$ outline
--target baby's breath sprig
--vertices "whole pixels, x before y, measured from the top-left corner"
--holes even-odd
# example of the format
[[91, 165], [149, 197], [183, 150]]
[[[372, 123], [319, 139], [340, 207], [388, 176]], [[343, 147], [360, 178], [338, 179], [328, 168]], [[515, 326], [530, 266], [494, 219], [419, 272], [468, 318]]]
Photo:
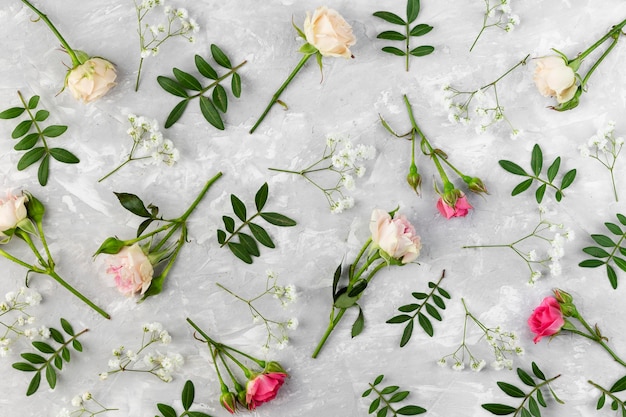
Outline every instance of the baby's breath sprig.
[[[355, 189], [355, 176], [359, 178], [365, 174], [366, 168], [360, 163], [375, 158], [376, 151], [374, 147], [361, 144], [353, 145], [350, 140], [328, 136], [326, 142], [326, 146], [320, 159], [300, 171], [274, 168], [269, 168], [269, 170], [300, 175], [324, 193], [332, 213], [340, 213], [354, 206], [354, 199], [350, 196], [344, 194], [344, 190], [351, 191]], [[311, 176], [324, 171], [333, 172], [336, 181], [327, 186], [318, 184]]]
[[144, 59], [150, 56], [156, 56], [159, 52], [160, 46], [169, 39], [180, 36], [192, 43], [196, 41], [192, 34], [199, 32], [199, 27], [197, 23], [193, 18], [189, 18], [188, 11], [183, 8], [173, 8], [169, 6], [164, 7], [163, 11], [167, 19], [167, 23], [150, 24], [143, 22], [147, 15], [155, 8], [163, 5], [164, 0], [144, 0], [139, 3], [134, 0], [138, 25], [138, 31], [141, 51], [139, 67], [134, 91], [138, 91], [142, 68]]
[[117, 408], [108, 408], [94, 398], [91, 392], [85, 390], [85, 392], [72, 398], [71, 405], [76, 408], [71, 411], [66, 408], [61, 409], [57, 415], [57, 417], [92, 417], [112, 411], [117, 411]]
[[37, 305], [41, 302], [42, 297], [39, 293], [31, 289], [25, 287], [21, 287], [16, 291], [12, 291], [5, 294], [5, 301], [0, 303], [0, 329], [4, 328], [4, 332], [0, 332], [0, 357], [6, 357], [11, 350], [12, 343], [19, 337], [25, 337], [32, 340], [39, 336], [43, 338], [50, 338], [50, 332], [48, 328], [44, 326], [40, 327], [24, 328], [24, 326], [33, 324], [36, 318], [26, 311], [29, 307]]
[[[575, 237], [574, 233], [571, 229], [567, 229], [563, 235], [557, 231], [564, 228], [563, 224], [553, 223], [543, 218], [543, 215], [547, 210], [541, 205], [539, 208], [539, 221], [532, 231], [509, 244], [473, 245], [463, 246], [463, 248], [509, 248], [525, 262], [530, 272], [530, 276], [528, 284], [532, 286], [543, 276], [540, 267], [549, 268], [551, 276], [557, 276], [561, 274], [561, 266], [559, 261], [564, 255], [564, 245], [565, 241], [572, 241]], [[549, 243], [550, 247], [545, 254], [541, 255], [534, 249], [529, 250], [520, 248], [522, 244], [530, 239], [542, 241]]]
[[618, 203], [618, 195], [615, 181], [614, 172], [615, 164], [624, 144], [624, 137], [614, 137], [615, 121], [609, 121], [606, 126], [601, 128], [589, 139], [587, 144], [579, 145], [580, 154], [585, 157], [590, 157], [598, 161], [609, 170], [615, 199]]
[[172, 378], [171, 374], [180, 368], [184, 362], [183, 356], [177, 353], [170, 352], [163, 354], [157, 351], [144, 353], [147, 348], [155, 343], [159, 342], [163, 345], [168, 345], [171, 341], [171, 337], [161, 324], [155, 323], [144, 324], [141, 345], [137, 350], [126, 349], [123, 345], [113, 350], [113, 358], [109, 360], [108, 365], [113, 369], [100, 374], [100, 379], [104, 380], [112, 374], [120, 372], [133, 372], [148, 373], [154, 375], [165, 382], [170, 382]]
[[[126, 132], [134, 142], [124, 161], [114, 169], [100, 179], [99, 182], [104, 180], [132, 161], [151, 159], [154, 164], [163, 163], [171, 167], [179, 158], [179, 151], [174, 146], [172, 141], [163, 137], [162, 133], [159, 130], [158, 122], [154, 119], [148, 119], [142, 116], [137, 116], [133, 114], [127, 115], [131, 126]], [[143, 151], [140, 156], [135, 153]]]
[[254, 323], [263, 322], [267, 335], [266, 341], [263, 346], [263, 350], [269, 350], [271, 341], [275, 341], [278, 349], [283, 349], [288, 344], [289, 340], [287, 330], [294, 330], [298, 327], [298, 322], [297, 318], [292, 318], [286, 321], [280, 321], [269, 318], [260, 311], [254, 304], [256, 302], [267, 295], [269, 295], [279, 300], [283, 308], [294, 302], [297, 296], [296, 290], [293, 285], [281, 286], [277, 284], [277, 277], [274, 272], [268, 270], [265, 290], [259, 294], [251, 298], [247, 299], [237, 294], [225, 287], [220, 283], [216, 283], [216, 285], [237, 299], [247, 304]]
[[486, 29], [493, 27], [498, 28], [506, 32], [511, 32], [520, 22], [519, 16], [513, 14], [510, 5], [510, 0], [482, 0], [485, 4], [485, 11], [483, 19], [483, 24], [481, 29], [470, 48], [470, 52], [472, 51], [481, 36]]
[[[473, 113], [480, 117], [479, 125], [475, 128], [477, 133], [483, 133], [490, 127], [500, 122], [505, 121], [512, 131], [511, 135], [511, 139], [517, 138], [522, 132], [514, 127], [504, 113], [504, 106], [501, 105], [496, 84], [520, 66], [525, 65], [530, 55], [526, 55], [522, 60], [509, 69], [503, 74], [493, 81], [477, 89], [469, 91], [463, 91], [449, 85], [443, 86], [444, 98], [445, 104], [449, 110], [448, 118], [453, 123], [469, 124]], [[473, 100], [475, 105], [470, 106]]]
[[440, 366], [445, 367], [450, 359], [453, 363], [451, 369], [459, 371], [465, 368], [466, 362], [473, 371], [478, 372], [484, 368], [486, 364], [485, 360], [479, 359], [473, 355], [466, 341], [468, 330], [468, 321], [473, 323], [480, 329], [483, 334], [480, 339], [484, 339], [489, 345], [493, 353], [495, 359], [491, 365], [496, 370], [500, 370], [504, 368], [512, 369], [513, 360], [508, 357], [513, 354], [520, 356], [524, 354], [523, 348], [518, 345], [518, 336], [513, 332], [507, 332], [502, 330], [500, 326], [494, 327], [488, 327], [479, 320], [469, 310], [464, 299], [461, 299], [465, 313], [462, 341], [460, 345], [453, 353], [444, 356], [437, 362]]

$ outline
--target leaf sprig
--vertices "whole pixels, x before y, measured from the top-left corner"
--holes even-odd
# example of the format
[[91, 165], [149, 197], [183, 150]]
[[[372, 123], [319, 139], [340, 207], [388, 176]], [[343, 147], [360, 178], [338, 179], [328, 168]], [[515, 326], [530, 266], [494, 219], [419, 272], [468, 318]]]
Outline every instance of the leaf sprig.
[[404, 34], [397, 31], [385, 31], [378, 34], [377, 38], [380, 39], [395, 41], [405, 41], [405, 48], [404, 50], [391, 46], [382, 47], [382, 51], [395, 55], [405, 57], [405, 66], [407, 73], [409, 70], [409, 56], [419, 57], [431, 54], [435, 48], [429, 45], [422, 45], [415, 48], [411, 49], [410, 44], [411, 37], [417, 37], [425, 35], [431, 31], [433, 27], [427, 24], [420, 23], [411, 28], [411, 24], [417, 19], [420, 11], [420, 0], [407, 0], [406, 13], [406, 21], [399, 16], [391, 12], [383, 11], [376, 11], [373, 15], [384, 20], [389, 23], [405, 27]]
[[[252, 221], [258, 217], [260, 217], [269, 223], [276, 226], [283, 227], [288, 227], [295, 226], [296, 222], [288, 217], [275, 212], [263, 212], [269, 193], [268, 184], [264, 183], [255, 195], [255, 205], [257, 212], [249, 218], [246, 206], [237, 196], [231, 193], [231, 204], [236, 217], [244, 223], [235, 228], [235, 219], [229, 216], [224, 215], [222, 218], [224, 224], [225, 230], [217, 229], [217, 239], [221, 246], [227, 246], [233, 253], [233, 254], [244, 262], [250, 264], [253, 262], [253, 257], [260, 257], [260, 251], [257, 242], [268, 248], [275, 248], [275, 244], [265, 229]], [[252, 235], [242, 232], [242, 229], [247, 226]], [[239, 237], [239, 242], [232, 241], [235, 236]]]
[[370, 415], [378, 410], [376, 417], [385, 417], [390, 413], [391, 417], [395, 417], [398, 415], [416, 415], [425, 413], [427, 410], [421, 407], [413, 405], [404, 406], [396, 410], [393, 408], [393, 404], [404, 400], [410, 393], [409, 391], [399, 391], [399, 386], [390, 386], [380, 389], [377, 386], [384, 380], [384, 375], [379, 375], [373, 383], [369, 383], [370, 388], [365, 391], [362, 395], [363, 398], [369, 396], [373, 391], [376, 395], [376, 398], [371, 403], [368, 411]]
[[419, 324], [426, 333], [432, 338], [434, 331], [433, 326], [430, 320], [424, 311], [433, 318], [438, 321], [442, 321], [442, 317], [437, 308], [444, 310], [446, 307], [444, 299], [451, 299], [450, 295], [447, 291], [440, 287], [440, 284], [445, 275], [445, 269], [436, 283], [430, 281], [427, 286], [432, 290], [428, 293], [418, 292], [412, 292], [412, 296], [420, 303], [411, 303], [397, 308], [402, 313], [413, 313], [412, 315], [408, 314], [395, 315], [385, 323], [396, 324], [406, 323], [400, 343], [400, 347], [404, 347], [412, 337], [416, 317]]
[[545, 180], [540, 177], [543, 167], [544, 160], [542, 151], [539, 145], [535, 144], [533, 148], [530, 165], [532, 170], [532, 174], [527, 173], [522, 167], [515, 163], [507, 160], [500, 160], [499, 165], [506, 171], [515, 175], [529, 177], [519, 184], [512, 190], [511, 195], [515, 196], [529, 189], [535, 180], [541, 184], [535, 191], [536, 202], [540, 204], [542, 201], [548, 186], [556, 189], [555, 198], [559, 203], [564, 196], [563, 190], [570, 186], [573, 182], [576, 176], [576, 169], [572, 169], [565, 173], [559, 187], [554, 183], [560, 167], [561, 161], [560, 156], [555, 159], [547, 169], [547, 176]]
[[[587, 254], [599, 259], [587, 259], [578, 264], [581, 267], [596, 268], [605, 265], [608, 278], [613, 289], [616, 289], [618, 284], [616, 271], [614, 267], [610, 265], [611, 261], [622, 271], [626, 271], [626, 259], [616, 256], [620, 254], [626, 257], [626, 248], [622, 244], [626, 238], [626, 232], [617, 224], [606, 221], [605, 226], [610, 232], [619, 237], [617, 244], [611, 237], [600, 234], [592, 234], [591, 237], [599, 246], [584, 247], [583, 251]], [[618, 213], [616, 216], [622, 225], [626, 227], [626, 216]], [[602, 248], [612, 248], [610, 252]]]
[[506, 415], [513, 414], [514, 417], [541, 417], [541, 411], [540, 406], [546, 408], [547, 403], [541, 390], [542, 387], [547, 387], [549, 392], [556, 402], [563, 404], [563, 401], [559, 399], [549, 384], [561, 376], [559, 375], [547, 379], [535, 362], [532, 362], [532, 371], [535, 377], [542, 381], [538, 383], [534, 378], [521, 368], [517, 368], [517, 373], [520, 380], [527, 386], [532, 387], [531, 391], [527, 393], [523, 390], [515, 385], [500, 381], [497, 382], [498, 387], [507, 395], [514, 398], [524, 398], [518, 407], [497, 403], [491, 403], [481, 404], [482, 408], [496, 415]]
[[185, 411], [179, 416], [178, 415], [174, 408], [166, 404], [161, 403], [157, 403], [157, 407], [162, 417], [182, 417], [186, 416], [191, 417], [211, 417], [210, 415], [203, 412], [197, 411], [189, 411], [192, 405], [195, 397], [195, 389], [194, 385], [192, 381], [188, 380], [185, 384], [181, 394], [182, 405]]
[[[213, 82], [204, 87], [200, 81], [194, 76], [177, 68], [172, 69], [175, 79], [164, 76], [158, 76], [157, 81], [164, 90], [175, 96], [184, 98], [173, 109], [168, 116], [164, 126], [168, 128], [178, 121], [192, 99], [199, 98], [199, 104], [202, 114], [209, 123], [220, 130], [224, 130], [224, 124], [220, 112], [226, 114], [228, 107], [228, 98], [227, 93], [221, 82], [231, 75], [231, 91], [234, 97], [240, 98], [241, 92], [241, 78], [237, 71], [246, 64], [245, 60], [237, 66], [233, 67], [229, 58], [218, 46], [212, 44], [210, 48], [213, 59], [220, 67], [230, 70], [221, 76], [201, 55], [195, 55], [195, 64], [199, 73]], [[212, 89], [211, 97], [204, 95]]]
[[40, 341], [33, 341], [32, 344], [35, 349], [42, 353], [52, 355], [47, 359], [37, 353], [22, 353], [20, 356], [27, 362], [17, 362], [12, 364], [12, 367], [18, 370], [26, 372], [35, 372], [26, 392], [27, 397], [33, 394], [38, 390], [40, 385], [42, 372], [44, 372], [48, 384], [51, 389], [55, 388], [57, 381], [57, 374], [55, 368], [61, 371], [64, 361], [70, 363], [71, 353], [69, 348], [70, 344], [76, 352], [82, 352], [83, 348], [77, 338], [88, 331], [87, 328], [76, 334], [69, 322], [61, 317], [60, 322], [63, 330], [70, 338], [66, 340], [62, 332], [54, 328], [50, 328], [50, 335], [54, 341], [61, 345], [56, 349], [46, 342]]
[[596, 407], [597, 411], [601, 409], [607, 404], [607, 397], [610, 402], [610, 408], [615, 411], [619, 410], [622, 417], [626, 417], [626, 403], [615, 395], [615, 393], [620, 392], [626, 390], [626, 375], [614, 383], [610, 389], [604, 388], [598, 384], [590, 380], [587, 382], [603, 393], [598, 400]]
[[38, 181], [43, 187], [48, 183], [50, 158], [66, 164], [75, 164], [80, 161], [74, 154], [63, 148], [49, 146], [46, 138], [55, 138], [65, 133], [68, 127], [64, 125], [50, 125], [44, 128], [40, 124], [48, 119], [50, 113], [46, 110], [40, 109], [35, 112], [40, 100], [40, 96], [36, 95], [26, 100], [18, 90], [18, 95], [23, 107], [13, 107], [0, 112], [0, 119], [14, 119], [26, 112], [29, 118], [20, 122], [10, 134], [13, 139], [20, 139], [13, 149], [26, 152], [17, 163], [17, 169], [21, 171], [40, 161], [38, 172]]

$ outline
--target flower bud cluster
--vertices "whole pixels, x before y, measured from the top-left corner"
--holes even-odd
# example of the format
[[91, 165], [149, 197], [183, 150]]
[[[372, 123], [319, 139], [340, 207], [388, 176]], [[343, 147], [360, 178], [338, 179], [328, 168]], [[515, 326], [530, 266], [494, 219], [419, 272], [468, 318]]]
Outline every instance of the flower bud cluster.
[[164, 2], [161, 0], [144, 0], [141, 4], [136, 5], [136, 9], [139, 23], [141, 58], [145, 58], [158, 55], [160, 46], [167, 40], [173, 37], [180, 36], [192, 43], [196, 40], [191, 34], [199, 32], [199, 24], [192, 18], [190, 18], [187, 10], [183, 8], [174, 8], [170, 6], [166, 6], [162, 9], [168, 22], [152, 24], [144, 23], [143, 21], [149, 11], [158, 6], [162, 6]]
[[50, 337], [50, 330], [46, 326], [23, 328], [28, 325], [32, 325], [35, 321], [35, 317], [27, 312], [28, 308], [40, 304], [42, 297], [37, 291], [24, 287], [21, 287], [16, 291], [12, 291], [5, 294], [5, 301], [0, 303], [0, 323], [5, 332], [0, 333], [0, 357], [6, 357], [11, 350], [11, 346], [16, 339], [21, 336], [25, 337], [31, 340], [38, 338], [47, 339]]
[[[159, 129], [158, 122], [154, 119], [149, 119], [129, 113], [128, 118], [131, 126], [126, 132], [130, 136], [134, 143], [129, 158], [132, 160], [150, 158], [154, 164], [163, 163], [171, 167], [179, 158], [179, 151], [174, 146], [173, 142], [169, 139], [165, 139]], [[136, 151], [138, 146], [141, 146], [145, 153], [141, 158], [134, 155], [134, 151]]]
[[100, 415], [109, 411], [116, 411], [117, 409], [108, 408], [104, 406], [94, 398], [91, 392], [86, 391], [81, 394], [74, 396], [71, 401], [71, 405], [76, 409], [71, 411], [66, 408], [61, 409], [57, 414], [56, 417], [69, 417], [76, 416], [93, 417], [97, 415]]

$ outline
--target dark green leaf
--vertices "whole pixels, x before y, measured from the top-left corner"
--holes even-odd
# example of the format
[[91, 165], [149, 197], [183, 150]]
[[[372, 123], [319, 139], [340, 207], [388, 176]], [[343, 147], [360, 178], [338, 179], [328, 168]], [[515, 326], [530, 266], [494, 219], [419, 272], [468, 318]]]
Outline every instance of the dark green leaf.
[[164, 417], [177, 417], [176, 410], [175, 412], [174, 408], [168, 405], [160, 403], [158, 403], [157, 406], [158, 409], [163, 416]]
[[57, 329], [51, 328], [49, 329], [51, 337], [58, 343], [63, 344], [65, 341], [63, 336], [61, 332], [60, 333]]
[[16, 126], [12, 132], [11, 137], [14, 139], [16, 139], [27, 134], [30, 129], [31, 128], [33, 123], [32, 120], [26, 120], [21, 122]]
[[626, 216], [623, 215], [618, 213], [616, 216], [622, 225], [626, 226]]
[[231, 194], [230, 199], [231, 199], [231, 203], [234, 212], [239, 219], [245, 222], [247, 218], [247, 212], [245, 204], [237, 197], [235, 195]]
[[31, 380], [27, 389], [26, 395], [29, 396], [35, 393], [38, 389], [40, 385], [41, 377], [41, 373], [37, 372]]
[[46, 120], [49, 116], [50, 113], [46, 110], [38, 110], [35, 115], [35, 119], [37, 122], [41, 122]]
[[32, 134], [28, 134], [17, 143], [14, 147], [15, 150], [27, 150], [33, 148], [37, 143], [40, 137], [38, 133], [30, 133]]
[[526, 372], [522, 369], [521, 368], [517, 368], [517, 373], [521, 381], [525, 384], [529, 386], [534, 387], [536, 386], [536, 384], [532, 377]]
[[528, 175], [524, 169], [515, 163], [507, 160], [501, 160], [497, 163], [505, 170], [515, 175], [524, 176], [528, 176]]
[[58, 161], [64, 163], [70, 164], [74, 164], [80, 162], [78, 158], [73, 154], [65, 149], [59, 148], [51, 148], [49, 151], [51, 156]]
[[227, 232], [232, 233], [234, 232], [235, 227], [235, 223], [234, 219], [228, 216], [223, 216], [222, 219], [225, 226]]
[[177, 104], [169, 114], [165, 123], [165, 128], [169, 128], [178, 121], [183, 114], [188, 104], [188, 99], [184, 99]]
[[514, 413], [517, 409], [514, 407], [502, 404], [492, 403], [488, 403], [486, 404], [482, 404], [481, 407], [495, 415], [506, 415]]
[[521, 411], [521, 417], [532, 417], [531, 413], [525, 408], [522, 408]]
[[442, 288], [438, 288], [438, 292], [444, 297], [448, 299], [451, 299], [451, 297], [449, 293], [443, 289]]
[[68, 128], [67, 126], [59, 125], [53, 125], [46, 127], [42, 132], [43, 136], [48, 137], [57, 137], [63, 134]]
[[616, 401], [618, 400], [613, 400], [613, 402], [611, 404], [611, 409], [614, 410], [618, 410], [619, 406], [618, 402]]
[[353, 338], [359, 335], [363, 330], [365, 322], [364, 321], [364, 316], [361, 308], [359, 306], [359, 312], [357, 318], [353, 324], [351, 331], [351, 334], [352, 338]]
[[597, 258], [606, 258], [610, 256], [610, 254], [605, 250], [601, 248], [597, 247], [585, 247], [582, 251], [588, 254]]
[[83, 348], [81, 343], [76, 339], [75, 338], [72, 342], [72, 345], [75, 350], [79, 352], [82, 352]]
[[383, 51], [387, 53], [390, 53], [394, 55], [401, 56], [405, 56], [406, 54], [406, 53], [398, 48], [394, 47], [383, 47], [382, 50]]
[[408, 23], [412, 23], [417, 17], [419, 13], [420, 9], [420, 0], [407, 0], [407, 19]]
[[232, 66], [229, 59], [228, 58], [220, 48], [216, 45], [212, 44], [210, 48], [211, 48], [211, 53], [214, 59], [219, 65], [228, 69], [232, 69]]
[[1, 112], [0, 113], [0, 119], [12, 119], [20, 116], [25, 110], [25, 108], [19, 107], [14, 107], [8, 109]]
[[402, 18], [395, 14], [390, 12], [383, 11], [380, 11], [373, 13], [373, 15], [382, 19], [390, 23], [400, 25], [406, 25], [406, 23]]
[[400, 343], [400, 347], [404, 347], [409, 341], [412, 335], [413, 330], [414, 326], [414, 322], [412, 320], [408, 322], [403, 331], [403, 334]]
[[398, 390], [399, 388], [399, 386], [386, 386], [380, 393], [384, 395], [392, 393]]
[[563, 190], [570, 186], [573, 182], [575, 178], [577, 173], [576, 169], [571, 169], [573, 170], [568, 171], [564, 176], [561, 183], [561, 190]]
[[29, 110], [30, 108], [31, 110], [36, 108], [39, 102], [40, 98], [40, 96], [36, 95], [29, 99], [28, 106]]
[[554, 180], [557, 174], [560, 167], [561, 158], [557, 157], [547, 170], [547, 176], [550, 183]]
[[234, 96], [238, 98], [241, 96], [241, 78], [239, 74], [235, 72], [235, 73], [232, 74], [231, 85], [231, 89]]
[[409, 305], [405, 305], [398, 308], [398, 311], [408, 313], [417, 310], [420, 306], [419, 304], [407, 304]]
[[226, 239], [226, 234], [223, 230], [219, 229], [217, 231], [217, 236], [218, 242], [220, 245], [224, 244], [224, 243]]
[[[22, 353], [20, 356], [24, 359], [34, 364], [41, 364], [46, 362], [46, 359], [39, 355], [34, 353]], [[35, 370], [34, 368], [31, 370]]]
[[188, 411], [187, 416], [190, 417], [213, 417], [205, 413], [197, 411]]
[[264, 228], [254, 223], [249, 223], [248, 225], [252, 234], [256, 239], [260, 243], [265, 246], [269, 248], [276, 248], [271, 238]]
[[409, 395], [409, 391], [403, 391], [395, 393], [390, 399], [389, 397], [388, 402], [392, 403], [395, 402], [399, 402], [403, 400]]
[[626, 390], [626, 375], [615, 382], [611, 388], [608, 390], [612, 393], [620, 392]]
[[295, 226], [297, 222], [281, 214], [272, 212], [263, 212], [259, 215], [269, 223], [276, 226], [285, 227]]
[[531, 162], [531, 166], [532, 170], [535, 175], [535, 176], [539, 176], [541, 172], [543, 165], [543, 156], [542, 151], [538, 144], [535, 144], [532, 151]]
[[430, 316], [439, 321], [443, 320], [441, 316], [435, 307], [428, 303], [426, 303], [425, 306], [427, 312]]
[[596, 234], [592, 234], [591, 237], [595, 242], [601, 246], [606, 247], [613, 247], [616, 245], [615, 244], [612, 239], [604, 235]]
[[444, 302], [442, 298], [435, 294], [433, 294], [432, 297], [433, 302], [441, 309], [446, 309], [445, 303]]
[[173, 73], [176, 79], [182, 86], [184, 88], [193, 90], [198, 91], [202, 90], [202, 86], [200, 82], [192, 75], [177, 68], [173, 68]]
[[419, 24], [412, 28], [410, 32], [410, 36], [422, 36], [432, 31], [433, 27], [427, 24]]
[[555, 197], [556, 201], [559, 202], [562, 200], [563, 196], [562, 192], [559, 189], [557, 192], [556, 190]]
[[61, 352], [61, 356], [66, 362], [70, 362], [70, 352], [68, 348], [64, 346]]
[[598, 398], [597, 407], [596, 405], [597, 410], [600, 410], [605, 404], [606, 399], [606, 395], [603, 393], [599, 399]]
[[424, 293], [418, 292], [413, 292], [412, 295], [415, 298], [419, 300], [426, 299], [428, 298], [428, 295]]
[[334, 306], [338, 308], [349, 308], [355, 305], [358, 298], [354, 297], [349, 297], [347, 293], [343, 292], [342, 294], [341, 290], [336, 294], [338, 294], [341, 293], [336, 299], [334, 303]]
[[56, 369], [62, 370], [63, 364], [63, 360], [61, 356], [55, 356], [54, 359], [54, 366], [58, 368]]
[[626, 271], [626, 260], [623, 259], [616, 256], [615, 257], [614, 255], [613, 260], [618, 267], [624, 271]]
[[373, 390], [374, 389], [370, 388], [363, 392], [362, 397], [366, 397], [370, 395]]
[[188, 380], [184, 385], [184, 387], [182, 393], [182, 404], [185, 411], [189, 410], [189, 409], [193, 403], [195, 395], [195, 390], [192, 381]]
[[204, 77], [215, 80], [218, 78], [218, 74], [207, 62], [204, 58], [199, 55], [195, 55], [195, 64], [198, 70]]
[[251, 236], [247, 234], [239, 232], [239, 240], [241, 244], [245, 247], [246, 252], [252, 256], [260, 257], [260, 252], [258, 246], [255, 239]]
[[49, 168], [50, 158], [49, 154], [45, 154], [41, 161], [40, 165], [38, 169], [38, 180], [41, 185], [44, 186], [47, 184], [49, 175]]
[[537, 401], [541, 406], [546, 407], [547, 407], [547, 403], [546, 403], [544, 398], [543, 395], [540, 390], [537, 390], [536, 393]]
[[431, 54], [436, 49], [432, 46], [428, 45], [423, 45], [413, 49], [410, 51], [410, 55], [418, 57], [425, 56]]
[[359, 279], [353, 287], [349, 290], [348, 295], [350, 297], [356, 297], [362, 293], [366, 288], [369, 282], [365, 279]]
[[47, 354], [55, 353], [55, 349], [48, 344], [44, 342], [38, 341], [33, 341], [32, 344], [36, 349], [43, 353], [49, 353]]
[[233, 242], [229, 242], [228, 245], [229, 248], [237, 258], [241, 259], [244, 263], [251, 264], [253, 261], [250, 255], [246, 250], [244, 246], [238, 243]]
[[220, 130], [224, 130], [224, 125], [220, 115], [214, 105], [209, 98], [204, 96], [200, 96], [200, 108], [203, 115], [208, 122], [212, 125]]
[[373, 384], [374, 386], [379, 384], [379, 383], [383, 381], [384, 375], [379, 375], [375, 380]]
[[617, 275], [614, 269], [611, 265], [607, 264], [606, 263], [607, 276], [613, 289], [616, 289], [618, 285], [617, 279]]
[[137, 196], [133, 194], [129, 193], [120, 193], [114, 192], [118, 199], [121, 205], [126, 209], [132, 213], [140, 217], [149, 218], [151, 217], [151, 213], [147, 210], [142, 200]]
[[255, 205], [258, 212], [261, 212], [265, 205], [267, 201], [268, 195], [268, 184], [264, 183], [260, 188], [255, 195]]
[[514, 196], [519, 194], [525, 191], [532, 185], [533, 179], [531, 178], [526, 180], [525, 180], [519, 184], [512, 190], [511, 195]]
[[228, 104], [228, 100], [226, 90], [219, 84], [214, 87], [212, 94], [213, 101], [217, 109], [219, 109], [223, 113], [227, 113]]
[[579, 263], [579, 267], [588, 267], [593, 268], [601, 266], [605, 264], [603, 261], [595, 259], [588, 259], [590, 260], [586, 260]]
[[189, 96], [186, 90], [175, 80], [168, 77], [162, 76], [157, 76], [157, 80], [159, 84], [163, 89], [169, 93], [179, 97], [188, 98]]
[[406, 39], [406, 36], [398, 32], [394, 31], [385, 31], [380, 33], [377, 37], [379, 39], [392, 40], [397, 41], [401, 41]]
[[611, 232], [617, 235], [622, 235], [623, 233], [620, 227], [614, 223], [606, 222], [605, 225]]
[[403, 314], [404, 315], [399, 315], [395, 316], [390, 319], [386, 321], [386, 323], [393, 324], [403, 323], [412, 319], [412, 316]]
[[389, 409], [389, 407], [388, 406], [384, 406], [377, 412], [376, 417], [386, 417], [387, 413]]
[[31, 372], [38, 371], [36, 367], [29, 363], [21, 362], [17, 362], [12, 364], [12, 367], [15, 369], [26, 372]]
[[142, 235], [142, 234], [149, 226], [154, 220], [155, 219], [146, 219], [140, 224], [137, 230], [136, 236], [138, 237]]
[[497, 384], [501, 389], [503, 392], [512, 397], [518, 398], [522, 398], [526, 396], [526, 394], [519, 388], [511, 384], [505, 382], [499, 381], [498, 380]]
[[542, 201], [543, 197], [544, 197], [547, 186], [546, 184], [543, 184], [539, 187], [538, 187], [535, 193], [536, 200], [539, 205]]
[[397, 410], [396, 411], [397, 414], [402, 415], [416, 415], [425, 413], [427, 410], [421, 407], [413, 405], [408, 405], [410, 406], [405, 406]]
[[372, 401], [372, 402], [370, 405], [368, 412], [371, 414], [372, 413], [377, 409], [380, 404], [380, 397], [379, 397]]
[[49, 364], [46, 368], [46, 379], [50, 388], [54, 389], [56, 385], [56, 383], [57, 377], [56, 372], [52, 364]]
[[420, 313], [418, 313], [418, 320], [420, 325], [427, 334], [431, 337], [433, 336], [434, 332], [432, 325], [430, 321], [424, 314]]
[[536, 364], [535, 362], [532, 362], [532, 371], [535, 376], [540, 379], [544, 381], [546, 380], [546, 378], [544, 374]]
[[342, 271], [342, 266], [343, 265], [339, 264], [334, 273], [332, 289], [333, 294], [333, 298], [337, 292], [338, 283], [339, 283], [341, 277]]

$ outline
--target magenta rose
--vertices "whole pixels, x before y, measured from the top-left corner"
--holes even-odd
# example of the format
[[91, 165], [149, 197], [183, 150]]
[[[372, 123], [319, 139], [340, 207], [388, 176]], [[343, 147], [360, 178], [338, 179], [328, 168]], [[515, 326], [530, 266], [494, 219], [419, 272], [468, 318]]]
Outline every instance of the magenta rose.
[[461, 192], [460, 195], [456, 200], [453, 206], [449, 205], [441, 196], [437, 203], [437, 208], [442, 215], [448, 219], [455, 217], [465, 217], [473, 207], [471, 205], [467, 200], [466, 196]]
[[536, 335], [533, 340], [536, 343], [546, 336], [552, 336], [556, 334], [561, 330], [565, 323], [565, 321], [559, 303], [555, 297], [546, 297], [537, 308], [536, 307], [528, 320], [528, 324], [532, 332]]
[[154, 272], [153, 267], [149, 259], [142, 249], [136, 242], [131, 246], [127, 246], [121, 249], [119, 253], [110, 256], [108, 260], [109, 266], [105, 272], [114, 275], [114, 281], [119, 291], [129, 296], [138, 292], [145, 293], [151, 284]]
[[404, 215], [395, 214], [393, 218], [385, 210], [375, 209], [372, 214], [370, 224], [371, 237], [373, 244], [392, 258], [400, 260], [404, 264], [411, 262], [419, 256], [421, 245], [420, 237], [416, 233], [414, 228]]
[[270, 401], [275, 398], [280, 388], [283, 384], [287, 374], [282, 372], [267, 372], [269, 373], [258, 374], [254, 378], [249, 380], [246, 385], [246, 402], [249, 409], [254, 410], [257, 406]]

